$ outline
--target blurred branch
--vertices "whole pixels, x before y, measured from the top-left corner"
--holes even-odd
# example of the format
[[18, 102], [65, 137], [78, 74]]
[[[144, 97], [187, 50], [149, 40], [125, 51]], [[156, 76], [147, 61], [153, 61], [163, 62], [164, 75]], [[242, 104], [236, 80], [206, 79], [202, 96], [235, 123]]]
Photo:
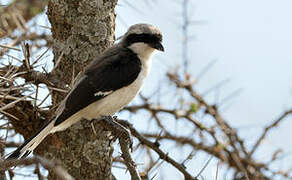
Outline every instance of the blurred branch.
[[255, 151], [256, 151], [260, 144], [265, 138], [270, 131], [272, 129], [278, 126], [280, 122], [285, 119], [288, 115], [292, 114], [292, 109], [290, 110], [289, 110], [285, 112], [277, 119], [271, 124], [265, 128], [264, 129], [264, 130], [262, 134], [256, 142], [252, 149], [249, 153], [249, 157], [251, 157]]
[[22, 42], [26, 41], [30, 41], [45, 40], [46, 42], [47, 43], [43, 46], [50, 47], [51, 47], [53, 43], [53, 42], [50, 35], [44, 34], [38, 34], [34, 32], [28, 34], [26, 33], [25, 33], [20, 36], [14, 37], [9, 37], [11, 38], [11, 42], [9, 44], [3, 45], [0, 44], [0, 57], [1, 57], [11, 49], [16, 50], [20, 50], [17, 48], [14, 47], [17, 46], [21, 44]]
[[6, 147], [18, 147], [22, 144], [21, 143], [9, 142], [5, 141], [7, 142], [3, 142], [5, 146]]
[[173, 135], [169, 133], [164, 135], [160, 135], [158, 136], [157, 134], [143, 133], [142, 135], [149, 138], [157, 138], [160, 140], [172, 140], [176, 143], [184, 145], [187, 144], [191, 146], [196, 150], [201, 150], [207, 152], [207, 153], [216, 157], [222, 161], [226, 161], [227, 159], [228, 158], [222, 155], [224, 154], [219, 151], [221, 151], [220, 147], [214, 148], [214, 146], [207, 146], [202, 143], [198, 143], [193, 140], [193, 139], [186, 137], [175, 135]]
[[[2, 67], [0, 67], [0, 76], [1, 78], [0, 79], [2, 79], [9, 82], [13, 82], [18, 77], [24, 78], [26, 82], [29, 82], [34, 84], [38, 84], [42, 83], [48, 86], [49, 87], [59, 88], [63, 88], [65, 85], [52, 73], [41, 72], [34, 70], [30, 67], [32, 65], [30, 64], [26, 64], [24, 60], [23, 63], [23, 64], [19, 66], [10, 65]], [[13, 73], [4, 75], [1, 75], [4, 74], [6, 72], [10, 72], [9, 71]], [[2, 71], [3, 73], [1, 74]]]
[[1, 7], [0, 8], [0, 38], [11, 34], [16, 28], [20, 30], [26, 31], [27, 30], [26, 23], [28, 21], [37, 15], [43, 12], [44, 9], [47, 4], [47, 0], [40, 0], [42, 1], [36, 0], [16, 0], [7, 6]]
[[65, 180], [74, 180], [74, 178], [61, 166], [59, 162], [47, 160], [47, 159], [38, 156], [34, 156], [33, 158], [22, 159], [16, 160], [2, 161], [0, 164], [0, 169], [3, 170], [7, 170], [13, 167], [22, 165], [27, 166], [34, 164], [38, 164], [38, 163], [48, 170], [53, 171], [60, 179]]
[[182, 3], [182, 15], [183, 23], [181, 29], [182, 27], [182, 35], [183, 39], [182, 40], [182, 53], [183, 67], [183, 71], [186, 75], [187, 71], [187, 68], [189, 63], [188, 54], [188, 50], [189, 36], [188, 31], [190, 26], [189, 22], [190, 23], [189, 15], [188, 14], [189, 0], [183, 0]]
[[[213, 117], [224, 133], [225, 133], [229, 140], [229, 142], [233, 147], [236, 153], [240, 150], [247, 156], [248, 154], [245, 147], [242, 139], [237, 135], [236, 130], [229, 125], [222, 117], [218, 111], [216, 105], [209, 105], [204, 98], [195, 91], [190, 83], [185, 83], [179, 80], [177, 75], [169, 73], [167, 73], [167, 77], [168, 76], [170, 80], [174, 82], [178, 88], [183, 88], [187, 90], [192, 97], [198, 101], [198, 103], [206, 108], [205, 112]], [[239, 150], [235, 143], [238, 143], [240, 148]]]

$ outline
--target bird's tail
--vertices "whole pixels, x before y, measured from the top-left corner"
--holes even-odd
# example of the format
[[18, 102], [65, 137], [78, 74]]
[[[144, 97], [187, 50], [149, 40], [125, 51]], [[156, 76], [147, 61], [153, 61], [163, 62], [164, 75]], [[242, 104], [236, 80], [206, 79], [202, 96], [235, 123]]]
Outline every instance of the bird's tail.
[[28, 139], [20, 146], [14, 151], [10, 154], [9, 155], [6, 159], [17, 159], [21, 157], [22, 158], [28, 156], [42, 141], [46, 136], [50, 134], [50, 132], [54, 126], [54, 119], [47, 123], [39, 130], [32, 136]]

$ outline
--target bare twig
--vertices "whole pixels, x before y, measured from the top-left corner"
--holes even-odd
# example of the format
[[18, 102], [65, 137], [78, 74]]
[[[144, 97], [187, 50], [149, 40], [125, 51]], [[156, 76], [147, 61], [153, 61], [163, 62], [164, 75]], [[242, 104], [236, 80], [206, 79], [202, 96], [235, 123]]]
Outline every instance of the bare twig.
[[198, 178], [202, 173], [211, 161], [213, 157], [211, 156], [207, 161], [203, 167], [197, 175], [196, 178]]
[[1, 45], [0, 43], [0, 47], [2, 48], [13, 49], [11, 50], [22, 51], [18, 48], [17, 48], [7, 45]]
[[292, 114], [292, 109], [290, 110], [289, 110], [285, 112], [277, 119], [271, 124], [265, 128], [262, 134], [257, 141], [250, 152], [249, 151], [249, 156], [250, 158], [259, 146], [260, 144], [264, 139], [270, 130], [278, 126], [279, 123], [283, 120], [289, 115]]
[[0, 111], [3, 111], [9, 108], [11, 108], [17, 103], [24, 100], [25, 99], [31, 95], [32, 94], [25, 96], [18, 99], [8, 104], [7, 104], [4, 106], [0, 108]]

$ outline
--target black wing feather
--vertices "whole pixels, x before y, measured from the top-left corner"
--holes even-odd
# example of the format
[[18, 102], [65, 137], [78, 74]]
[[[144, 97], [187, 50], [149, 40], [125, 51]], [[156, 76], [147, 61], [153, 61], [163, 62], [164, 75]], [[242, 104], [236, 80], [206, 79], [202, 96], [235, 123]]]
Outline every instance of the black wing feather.
[[65, 103], [65, 108], [61, 114], [58, 117], [54, 125], [56, 126], [60, 124], [74, 114], [92, 103], [106, 97], [102, 95], [98, 96], [93, 95], [98, 92], [115, 91], [132, 83], [137, 77], [141, 70], [141, 63], [139, 59], [135, 53], [131, 50], [127, 48], [111, 48], [110, 50], [104, 53], [104, 55], [99, 58], [87, 67], [81, 80], [76, 86], [71, 93], [69, 93]]

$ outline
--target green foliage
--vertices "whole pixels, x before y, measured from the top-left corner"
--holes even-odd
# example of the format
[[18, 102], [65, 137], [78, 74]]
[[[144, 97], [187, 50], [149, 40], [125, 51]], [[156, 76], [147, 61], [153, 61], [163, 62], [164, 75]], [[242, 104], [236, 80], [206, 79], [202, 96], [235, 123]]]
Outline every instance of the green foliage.
[[198, 110], [198, 104], [194, 103], [192, 103], [190, 107], [189, 112], [194, 113], [196, 113]]

